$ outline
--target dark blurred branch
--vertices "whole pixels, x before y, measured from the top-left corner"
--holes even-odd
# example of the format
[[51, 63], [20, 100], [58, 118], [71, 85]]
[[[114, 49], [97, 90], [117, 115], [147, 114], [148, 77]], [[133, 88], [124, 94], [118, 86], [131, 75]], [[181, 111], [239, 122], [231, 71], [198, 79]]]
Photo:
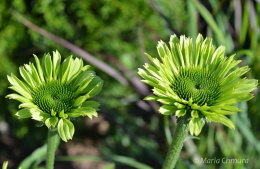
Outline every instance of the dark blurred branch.
[[164, 14], [163, 13], [163, 12], [158, 9], [154, 3], [153, 0], [146, 0], [152, 9], [162, 17], [166, 22], [168, 27], [172, 32], [178, 36], [180, 36], [179, 32], [173, 27], [171, 22], [169, 18]]
[[11, 10], [12, 15], [16, 18], [17, 18], [19, 22], [20, 22], [30, 29], [31, 29], [45, 37], [46, 37], [54, 41], [70, 50], [74, 52], [80, 56], [85, 60], [92, 64], [112, 77], [121, 83], [127, 85], [128, 83], [127, 79], [118, 71], [109, 65], [96, 58], [84, 50], [65, 40], [53, 34], [48, 32], [34, 24], [28, 20], [23, 16], [19, 13], [13, 10]]

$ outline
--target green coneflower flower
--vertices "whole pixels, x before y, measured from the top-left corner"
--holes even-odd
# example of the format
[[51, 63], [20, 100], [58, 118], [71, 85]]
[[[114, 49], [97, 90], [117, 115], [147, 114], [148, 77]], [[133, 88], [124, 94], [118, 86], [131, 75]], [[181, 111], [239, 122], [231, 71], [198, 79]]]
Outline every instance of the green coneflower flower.
[[56, 52], [53, 52], [53, 58], [49, 54], [45, 54], [41, 63], [35, 54], [36, 67], [33, 63], [22, 65], [19, 70], [23, 80], [18, 79], [15, 75], [8, 76], [8, 79], [11, 84], [10, 88], [19, 94], [9, 94], [6, 98], [14, 99], [22, 102], [19, 106], [20, 110], [15, 114], [20, 118], [30, 118], [43, 123], [49, 128], [55, 128], [57, 127], [59, 135], [65, 142], [70, 139], [72, 139], [75, 129], [73, 124], [69, 119], [81, 116], [88, 116], [89, 118], [96, 117], [99, 105], [99, 102], [91, 101], [89, 99], [98, 94], [101, 90], [103, 85], [103, 81], [100, 77], [96, 76], [95, 72], [91, 70], [89, 65], [84, 66], [82, 59], [73, 59], [72, 56], [64, 60], [61, 65], [61, 57], [57, 50]]
[[160, 41], [157, 47], [159, 58], [154, 58], [147, 54], [146, 54], [152, 64], [145, 63], [143, 67], [147, 70], [139, 69], [138, 74], [144, 79], [143, 82], [153, 87], [153, 91], [154, 95], [146, 97], [145, 100], [162, 102], [164, 105], [159, 110], [160, 113], [164, 115], [176, 115], [180, 121], [180, 119], [184, 120], [184, 123], [189, 125], [189, 129], [191, 134], [199, 135], [205, 122], [211, 121], [215, 122], [219, 122], [231, 128], [235, 128], [234, 124], [226, 116], [241, 110], [234, 105], [235, 103], [250, 100], [253, 96], [251, 92], [255, 89], [258, 83], [256, 79], [251, 79], [241, 78], [242, 75], [249, 71], [248, 65], [240, 68], [234, 68], [241, 62], [234, 60], [234, 55], [228, 57], [224, 57], [225, 47], [221, 46], [216, 49], [212, 42], [212, 38], [207, 38], [204, 40], [202, 36], [198, 34], [195, 46], [194, 46], [191, 38], [186, 38], [185, 36], [181, 36], [179, 40], [174, 34], [170, 39], [169, 45], [170, 50], [164, 42]]

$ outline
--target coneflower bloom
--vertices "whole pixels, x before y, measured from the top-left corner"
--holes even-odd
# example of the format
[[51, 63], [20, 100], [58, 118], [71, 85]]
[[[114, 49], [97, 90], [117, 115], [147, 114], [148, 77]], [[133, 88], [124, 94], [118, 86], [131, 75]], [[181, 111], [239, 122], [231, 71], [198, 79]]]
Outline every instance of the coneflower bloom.
[[175, 35], [171, 36], [168, 49], [167, 44], [161, 41], [158, 44], [157, 49], [160, 57], [152, 57], [148, 54], [146, 54], [152, 64], [144, 63], [144, 69], [139, 69], [138, 74], [143, 78], [143, 82], [153, 87], [153, 95], [145, 97], [145, 100], [152, 101], [157, 101], [165, 104], [159, 108], [159, 112], [164, 115], [173, 115], [177, 116], [178, 120], [183, 119], [184, 123], [188, 124], [191, 135], [199, 135], [205, 122], [211, 121], [215, 122], [219, 122], [231, 128], [235, 128], [234, 123], [225, 115], [230, 115], [242, 110], [233, 105], [236, 103], [250, 100], [253, 96], [252, 92], [258, 84], [257, 80], [253, 79], [242, 78], [240, 77], [250, 70], [247, 65], [239, 68], [236, 67], [241, 61], [234, 60], [234, 55], [228, 57], [224, 56], [225, 51], [225, 47], [221, 46], [216, 49], [210, 37], [205, 39], [199, 34], [194, 45], [192, 39], [182, 36], [179, 38]]
[[103, 85], [103, 81], [100, 77], [96, 76], [95, 72], [91, 70], [89, 65], [83, 65], [82, 59], [75, 58], [74, 60], [71, 55], [61, 63], [61, 57], [58, 51], [55, 52], [53, 52], [53, 58], [49, 54], [45, 54], [40, 64], [40, 62], [36, 55], [34, 55], [35, 61], [36, 64], [30, 63], [20, 67], [19, 70], [22, 77], [21, 80], [12, 74], [7, 78], [12, 86], [9, 87], [17, 93], [7, 95], [7, 98], [18, 100], [22, 103], [19, 106], [20, 110], [15, 114], [20, 118], [31, 118], [44, 124], [49, 128], [57, 128], [60, 138], [66, 142], [67, 140], [72, 139], [75, 130], [73, 124], [70, 119], [82, 116], [86, 116], [90, 117], [99, 115], [97, 114], [99, 103], [94, 101], [88, 100], [98, 94], [101, 90]]

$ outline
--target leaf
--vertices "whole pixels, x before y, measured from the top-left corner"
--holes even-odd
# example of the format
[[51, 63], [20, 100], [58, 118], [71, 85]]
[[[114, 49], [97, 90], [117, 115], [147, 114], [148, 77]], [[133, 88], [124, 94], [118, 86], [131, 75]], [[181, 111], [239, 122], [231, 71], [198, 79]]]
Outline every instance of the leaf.
[[116, 167], [115, 163], [112, 163], [108, 165], [101, 169], [115, 169]]
[[60, 119], [58, 123], [58, 132], [60, 136], [63, 141], [67, 142], [67, 140], [72, 139], [72, 138], [74, 134], [75, 130], [74, 126], [72, 122], [66, 119]]
[[28, 109], [21, 109], [23, 110], [19, 110], [16, 114], [16, 116], [20, 117], [19, 118], [19, 119], [30, 118], [31, 116], [30, 110]]
[[216, 34], [218, 39], [219, 39], [219, 41], [227, 47], [227, 52], [231, 52], [233, 50], [234, 46], [234, 44], [232, 43], [227, 44], [226, 37], [227, 36], [223, 33], [222, 32], [219, 28], [214, 19], [211, 13], [197, 0], [192, 0], [192, 1], [195, 5], [201, 15], [212, 29]]

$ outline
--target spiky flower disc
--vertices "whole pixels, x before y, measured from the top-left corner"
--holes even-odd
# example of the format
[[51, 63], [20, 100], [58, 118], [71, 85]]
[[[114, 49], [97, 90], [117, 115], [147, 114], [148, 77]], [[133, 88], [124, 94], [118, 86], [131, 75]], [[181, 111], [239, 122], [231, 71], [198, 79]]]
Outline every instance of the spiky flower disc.
[[88, 65], [84, 66], [82, 59], [68, 57], [61, 65], [61, 57], [57, 50], [56, 52], [53, 52], [53, 58], [49, 54], [45, 54], [41, 63], [35, 54], [36, 67], [33, 63], [26, 64], [19, 69], [23, 80], [18, 79], [15, 75], [8, 76], [8, 79], [11, 84], [11, 88], [19, 94], [9, 94], [6, 98], [14, 99], [22, 102], [19, 106], [20, 110], [15, 114], [20, 118], [30, 118], [44, 123], [49, 128], [57, 126], [58, 132], [61, 138], [65, 141], [72, 139], [75, 130], [73, 124], [69, 119], [81, 116], [87, 116], [91, 118], [98, 115], [96, 111], [97, 111], [100, 104], [94, 101], [89, 101], [89, 99], [98, 94], [101, 90], [103, 85], [103, 81], [100, 77], [96, 76], [95, 72], [90, 70], [90, 66]]
[[154, 95], [145, 97], [145, 100], [154, 101], [158, 101], [164, 104], [159, 110], [160, 114], [167, 115], [174, 114], [179, 118], [183, 118], [189, 125], [190, 133], [197, 135], [200, 133], [205, 121], [210, 121], [219, 122], [231, 128], [235, 128], [234, 124], [226, 116], [242, 110], [232, 105], [238, 102], [247, 101], [253, 97], [252, 91], [255, 89], [258, 83], [256, 79], [251, 79], [241, 78], [242, 75], [249, 71], [248, 65], [240, 68], [234, 68], [241, 62], [234, 60], [234, 55], [228, 57], [224, 57], [225, 47], [221, 46], [216, 49], [212, 43], [212, 39], [208, 38], [204, 39], [199, 33], [194, 46], [191, 39], [181, 35], [180, 39], [175, 35], [171, 36], [169, 44], [170, 50], [163, 41], [159, 41], [157, 48], [159, 54], [159, 58], [154, 58], [147, 54], [146, 54], [152, 64], [145, 63], [144, 68], [147, 70], [139, 69], [138, 74], [144, 79], [143, 82], [153, 87], [153, 91]]

